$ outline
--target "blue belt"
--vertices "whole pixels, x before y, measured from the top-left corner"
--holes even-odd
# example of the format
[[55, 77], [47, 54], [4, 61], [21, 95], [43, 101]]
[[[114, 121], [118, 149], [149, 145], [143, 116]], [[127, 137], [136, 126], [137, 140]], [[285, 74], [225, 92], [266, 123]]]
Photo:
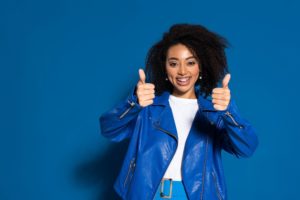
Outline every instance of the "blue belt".
[[186, 194], [182, 181], [175, 181], [169, 178], [163, 178], [161, 181], [159, 186], [156, 192], [154, 200], [166, 199], [179, 200], [186, 200], [187, 198]]

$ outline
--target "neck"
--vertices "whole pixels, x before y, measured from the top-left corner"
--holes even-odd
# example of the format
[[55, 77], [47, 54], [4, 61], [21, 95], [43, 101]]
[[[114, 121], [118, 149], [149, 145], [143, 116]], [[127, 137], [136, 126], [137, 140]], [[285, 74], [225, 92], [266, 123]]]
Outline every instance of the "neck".
[[192, 99], [197, 99], [195, 92], [189, 93], [191, 94], [183, 93], [181, 94], [173, 91], [172, 94], [173, 96], [181, 98]]

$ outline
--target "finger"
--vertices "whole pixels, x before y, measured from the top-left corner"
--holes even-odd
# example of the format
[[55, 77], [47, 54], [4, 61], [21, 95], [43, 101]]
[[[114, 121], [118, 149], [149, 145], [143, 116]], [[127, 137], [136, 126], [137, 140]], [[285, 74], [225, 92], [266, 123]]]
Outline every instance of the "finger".
[[230, 90], [226, 88], [215, 88], [211, 91], [215, 94], [230, 94]]
[[145, 89], [154, 89], [155, 87], [155, 85], [151, 83], [145, 83], [144, 88]]
[[221, 100], [213, 99], [212, 102], [213, 103], [217, 105], [226, 106], [228, 105], [229, 101], [223, 100]]
[[147, 101], [143, 101], [141, 106], [143, 107], [153, 104], [153, 100], [145, 100]]
[[147, 83], [145, 84], [141, 83], [141, 81], [139, 81], [137, 85], [137, 86], [139, 93], [143, 94], [144, 93], [153, 93], [155, 92], [153, 83], [152, 85], [148, 85]]
[[155, 94], [155, 91], [153, 90], [146, 90], [140, 89], [138, 90], [137, 91], [137, 95], [140, 97], [144, 95]]
[[226, 110], [227, 107], [225, 106], [223, 106], [215, 104], [213, 107], [217, 110], [221, 110], [220, 111]]
[[214, 99], [225, 100], [229, 100], [230, 99], [230, 95], [225, 95], [227, 94], [223, 95], [225, 94], [212, 94], [212, 98]]
[[145, 103], [150, 104], [154, 103], [153, 102], [152, 98], [151, 100], [146, 100]]
[[231, 76], [230, 74], [226, 74], [225, 77], [224, 77], [222, 82], [223, 88], [228, 88], [228, 86]]
[[142, 95], [140, 98], [141, 101], [145, 101], [154, 99], [155, 97], [155, 95], [153, 94], [149, 94], [147, 95]]
[[145, 90], [141, 93], [144, 95], [155, 94], [155, 92], [156, 91], [152, 90], [148, 89], [150, 90]]
[[143, 84], [145, 84], [146, 78], [146, 76], [143, 69], [139, 69], [139, 74], [140, 82]]

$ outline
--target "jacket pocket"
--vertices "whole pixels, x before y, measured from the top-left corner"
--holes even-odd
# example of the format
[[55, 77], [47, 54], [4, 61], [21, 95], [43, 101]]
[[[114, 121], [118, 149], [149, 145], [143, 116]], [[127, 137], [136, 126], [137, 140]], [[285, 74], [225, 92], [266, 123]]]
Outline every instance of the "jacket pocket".
[[135, 162], [135, 157], [133, 157], [130, 162], [130, 163], [125, 179], [123, 184], [124, 188], [130, 184], [131, 183], [131, 179], [132, 179], [136, 163]]
[[215, 173], [214, 172], [213, 170], [211, 173], [212, 175], [215, 188], [216, 192], [216, 197], [217, 195], [218, 200], [222, 200], [223, 199], [221, 195], [221, 193], [218, 186], [217, 182], [217, 178]]
[[233, 124], [241, 129], [243, 128], [243, 126], [237, 123], [237, 122], [229, 111], [226, 111], [225, 115], [227, 116], [232, 120]]
[[128, 104], [130, 104], [130, 108], [129, 106], [119, 117], [119, 119], [125, 118], [124, 117], [135, 105], [135, 103], [131, 101], [128, 100]]

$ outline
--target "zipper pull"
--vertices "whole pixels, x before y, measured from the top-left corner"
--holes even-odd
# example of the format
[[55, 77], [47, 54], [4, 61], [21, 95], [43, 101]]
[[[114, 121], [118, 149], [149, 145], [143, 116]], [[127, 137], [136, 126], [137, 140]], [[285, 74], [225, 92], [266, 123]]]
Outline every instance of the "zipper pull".
[[243, 126], [238, 124], [235, 120], [232, 115], [229, 111], [226, 111], [225, 115], [229, 116], [235, 125], [241, 129], [243, 128]]
[[135, 103], [136, 102], [130, 101], [128, 99], [128, 103], [130, 104], [130, 107], [125, 110], [119, 117], [119, 119], [121, 119], [134, 107]]

